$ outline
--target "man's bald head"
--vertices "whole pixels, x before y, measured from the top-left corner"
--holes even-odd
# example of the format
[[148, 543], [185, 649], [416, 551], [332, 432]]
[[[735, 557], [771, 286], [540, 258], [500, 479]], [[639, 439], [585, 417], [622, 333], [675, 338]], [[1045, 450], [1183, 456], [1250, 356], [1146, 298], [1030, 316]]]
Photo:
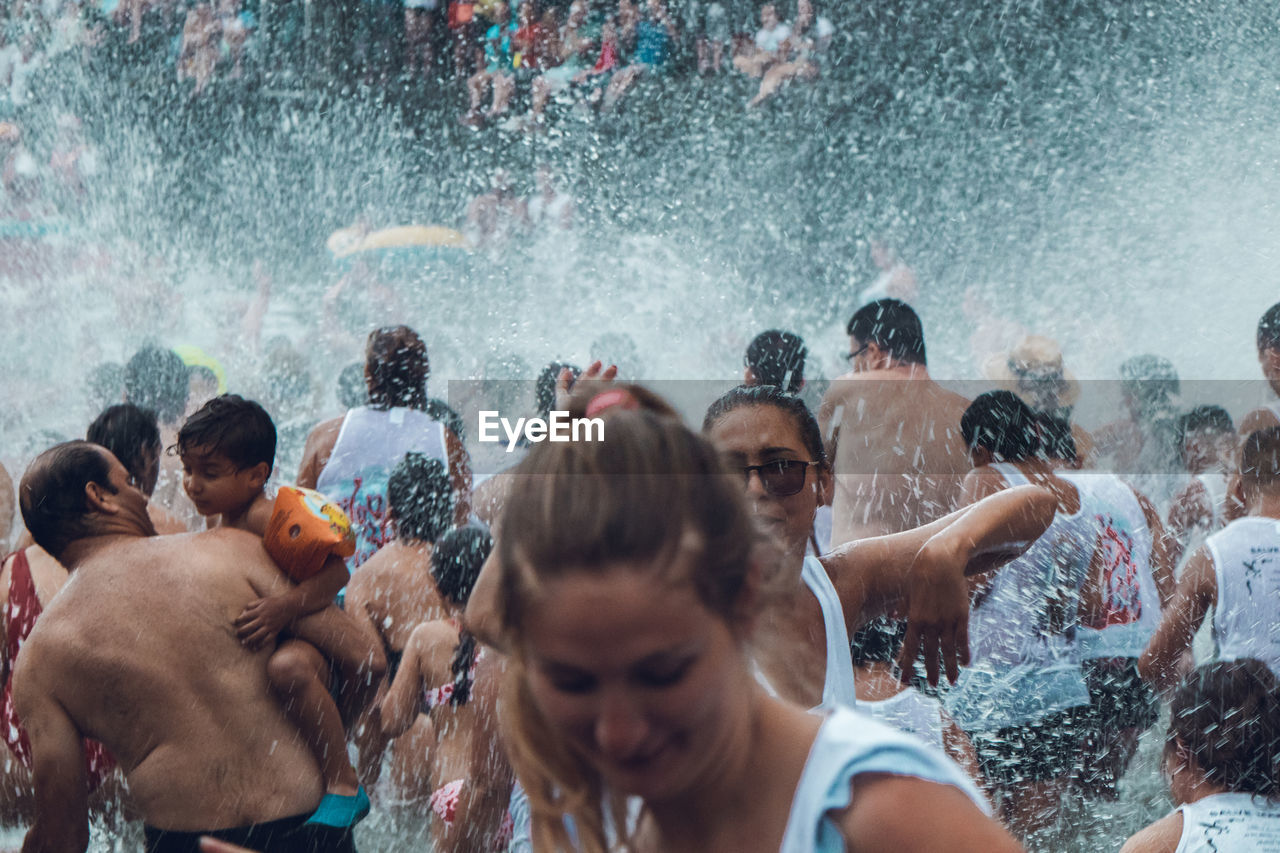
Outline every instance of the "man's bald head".
[[96, 483], [113, 495], [118, 490], [109, 483], [112, 457], [106, 449], [86, 441], [78, 440], [59, 444], [43, 452], [30, 465], [22, 478], [19, 489], [20, 506], [24, 523], [36, 543], [56, 559], [60, 559], [67, 546], [78, 539], [95, 534], [93, 511], [88, 501], [86, 490], [89, 483]]

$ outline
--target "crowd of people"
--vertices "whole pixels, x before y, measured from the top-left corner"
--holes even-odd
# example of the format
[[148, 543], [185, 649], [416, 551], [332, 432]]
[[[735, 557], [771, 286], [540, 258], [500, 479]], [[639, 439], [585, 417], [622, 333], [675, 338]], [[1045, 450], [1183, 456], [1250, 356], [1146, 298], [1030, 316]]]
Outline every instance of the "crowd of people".
[[[1126, 852], [1280, 850], [1280, 403], [1232, 413], [1217, 405], [1181, 409], [1172, 365], [1152, 354], [1129, 359], [1121, 370], [1129, 418], [1089, 431], [1072, 419], [1081, 391], [1048, 339], [1032, 336], [1011, 348], [987, 390], [970, 400], [930, 378], [921, 318], [901, 299], [875, 298], [847, 321], [849, 370], [811, 399], [804, 340], [782, 329], [760, 333], [745, 350], [742, 382], [687, 411], [619, 372], [612, 353], [582, 369], [553, 360], [537, 380], [533, 414], [599, 422], [600, 433], [545, 442], [529, 432], [500, 466], [482, 462], [471, 418], [509, 388], [476, 388], [454, 407], [428, 394], [430, 363], [424, 338], [404, 325], [371, 332], [358, 379], [340, 378], [348, 412], [310, 426], [295, 472], [280, 471], [275, 413], [227, 387], [211, 359], [148, 346], [132, 358], [83, 438], [41, 449], [0, 502], [6, 532], [18, 505], [21, 523], [3, 569], [3, 738], [12, 754], [0, 786], [3, 819], [29, 828], [24, 850], [85, 850], [93, 817], [117, 813], [143, 822], [146, 850], [354, 850], [354, 827], [373, 810], [427, 820], [432, 850], [1013, 850], [1040, 845], [1069, 808], [1119, 797], [1142, 735], [1167, 715], [1163, 766], [1175, 810], [1127, 840]], [[1280, 394], [1280, 303], [1263, 314], [1254, 338], [1265, 379]], [[1212, 659], [1193, 660], [1194, 635], [1208, 623]]]

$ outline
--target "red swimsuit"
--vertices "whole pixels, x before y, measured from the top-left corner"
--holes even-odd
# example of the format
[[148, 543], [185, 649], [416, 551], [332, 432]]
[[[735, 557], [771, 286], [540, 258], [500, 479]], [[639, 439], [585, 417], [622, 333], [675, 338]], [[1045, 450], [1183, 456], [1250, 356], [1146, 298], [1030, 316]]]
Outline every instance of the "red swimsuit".
[[[42, 610], [25, 552], [20, 550], [13, 555], [13, 565], [5, 612], [7, 627], [6, 650], [9, 672], [0, 702], [0, 733], [13, 754], [29, 769], [32, 765], [31, 746], [27, 735], [20, 722], [12, 699], [13, 667], [22, 644], [30, 634]], [[115, 760], [100, 743], [85, 738], [84, 744], [90, 792], [97, 788], [116, 766]]]

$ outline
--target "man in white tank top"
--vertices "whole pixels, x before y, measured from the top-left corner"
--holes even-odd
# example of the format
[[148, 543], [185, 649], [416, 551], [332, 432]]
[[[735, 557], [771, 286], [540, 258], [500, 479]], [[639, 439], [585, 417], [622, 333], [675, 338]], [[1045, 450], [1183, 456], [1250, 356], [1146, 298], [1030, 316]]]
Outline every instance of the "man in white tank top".
[[1143, 678], [1163, 689], [1179, 680], [1178, 666], [1205, 614], [1211, 612], [1221, 661], [1255, 657], [1280, 674], [1280, 425], [1253, 432], [1243, 443], [1236, 492], [1247, 514], [1212, 536], [1190, 558], [1179, 581], [1175, 598], [1138, 665]]

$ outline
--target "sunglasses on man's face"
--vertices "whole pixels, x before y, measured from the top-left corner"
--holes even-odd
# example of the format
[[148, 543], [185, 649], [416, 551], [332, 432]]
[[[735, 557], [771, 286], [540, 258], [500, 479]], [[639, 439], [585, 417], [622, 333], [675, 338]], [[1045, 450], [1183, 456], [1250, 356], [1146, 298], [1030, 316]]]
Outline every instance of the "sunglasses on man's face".
[[808, 467], [817, 463], [798, 460], [777, 460], [760, 465], [740, 466], [745, 484], [749, 483], [751, 472], [756, 472], [766, 493], [773, 497], [788, 497], [796, 494], [803, 488]]

